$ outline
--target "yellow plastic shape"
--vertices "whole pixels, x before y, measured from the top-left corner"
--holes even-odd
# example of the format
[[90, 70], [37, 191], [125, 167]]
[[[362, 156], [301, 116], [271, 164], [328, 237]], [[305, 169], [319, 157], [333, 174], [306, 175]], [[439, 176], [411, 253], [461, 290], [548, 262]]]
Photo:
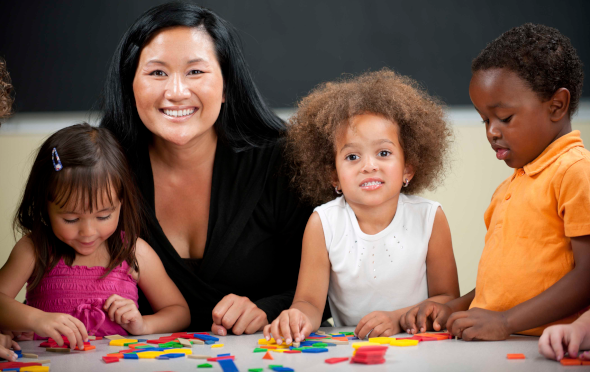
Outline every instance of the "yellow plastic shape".
[[366, 346], [378, 346], [381, 344], [374, 342], [356, 342], [358, 343], [353, 343], [352, 346], [355, 350], [361, 347]]
[[109, 343], [110, 346], [126, 346], [123, 344], [138, 342], [138, 340], [134, 339], [114, 339], [116, 340], [111, 340]]
[[20, 371], [39, 372], [49, 372], [49, 366], [29, 366], [27, 367], [22, 367], [21, 366]]
[[389, 344], [392, 346], [402, 347], [411, 346], [415, 346], [419, 344], [419, 340], [394, 340]]
[[191, 355], [192, 353], [192, 349], [184, 348], [178, 348], [176, 349], [171, 349], [163, 351], [163, 354], [179, 353], [183, 353], [186, 355]]
[[211, 348], [220, 348], [224, 346], [224, 344], [213, 344], [212, 343]]
[[138, 358], [141, 359], [154, 359], [159, 356], [162, 355], [166, 354], [168, 352], [151, 351], [147, 351], [145, 352], [141, 352], [137, 353]]
[[395, 340], [395, 338], [385, 337], [376, 337], [372, 338], [369, 338], [369, 342], [374, 342], [380, 344], [390, 344], [391, 341]]

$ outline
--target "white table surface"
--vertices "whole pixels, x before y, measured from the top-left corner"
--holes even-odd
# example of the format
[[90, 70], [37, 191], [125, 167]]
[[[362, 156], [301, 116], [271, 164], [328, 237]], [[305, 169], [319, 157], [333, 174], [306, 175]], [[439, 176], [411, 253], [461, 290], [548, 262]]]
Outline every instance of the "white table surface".
[[[193, 354], [217, 356], [219, 354], [230, 353], [235, 356], [235, 363], [239, 371], [247, 372], [249, 368], [264, 368], [264, 372], [271, 371], [267, 366], [273, 364], [293, 368], [296, 372], [313, 371], [356, 371], [371, 372], [376, 371], [494, 371], [569, 371], [590, 370], [590, 366], [566, 367], [557, 362], [545, 359], [538, 351], [538, 337], [514, 336], [505, 341], [493, 342], [467, 342], [460, 340], [428, 341], [413, 347], [390, 347], [385, 356], [386, 363], [378, 365], [352, 364], [345, 362], [331, 365], [324, 362], [327, 358], [352, 356], [353, 348], [349, 345], [339, 345], [328, 348], [329, 352], [314, 354], [304, 353], [296, 354], [270, 353], [275, 360], [263, 360], [264, 353], [253, 353], [259, 339], [263, 337], [261, 333], [251, 335], [218, 337], [225, 347], [212, 349], [209, 345], [192, 345]], [[167, 360], [146, 359], [132, 360], [121, 359], [118, 363], [105, 364], [101, 358], [109, 353], [115, 353], [126, 348], [107, 345], [109, 340], [105, 339], [91, 342], [97, 349], [85, 352], [76, 351], [69, 354], [47, 352], [39, 344], [43, 341], [30, 341], [18, 342], [24, 352], [37, 354], [40, 359], [51, 359], [50, 370], [54, 372], [83, 371], [140, 371], [144, 372], [157, 371], [205, 371], [218, 372], [222, 370], [218, 363], [197, 359], [180, 358]], [[354, 331], [350, 326], [343, 328], [321, 328], [327, 333]], [[507, 353], [521, 353], [525, 355], [525, 360], [506, 360]], [[136, 336], [141, 339], [154, 339], [171, 334]], [[196, 366], [205, 363], [212, 364], [213, 368], [197, 368]], [[20, 358], [20, 362], [34, 362], [34, 359]], [[408, 337], [405, 333], [397, 337]]]

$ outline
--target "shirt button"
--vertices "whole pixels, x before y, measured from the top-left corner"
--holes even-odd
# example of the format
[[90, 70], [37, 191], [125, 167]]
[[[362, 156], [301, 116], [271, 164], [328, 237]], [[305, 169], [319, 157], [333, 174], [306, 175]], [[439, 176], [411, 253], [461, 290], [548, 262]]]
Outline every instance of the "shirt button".
[[511, 198], [511, 194], [507, 194], [505, 198], [505, 200], [509, 200]]

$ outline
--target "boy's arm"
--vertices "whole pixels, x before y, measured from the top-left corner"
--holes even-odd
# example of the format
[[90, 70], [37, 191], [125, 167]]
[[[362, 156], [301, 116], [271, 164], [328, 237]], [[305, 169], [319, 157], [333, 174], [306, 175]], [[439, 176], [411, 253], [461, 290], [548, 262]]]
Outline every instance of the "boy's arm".
[[503, 312], [497, 312], [475, 308], [465, 312], [454, 313], [448, 320], [447, 327], [452, 333], [466, 340], [505, 340], [510, 334], [541, 326], [568, 316], [587, 306], [590, 295], [590, 236], [572, 237], [571, 242], [575, 263], [575, 268], [541, 294], [512, 308]]

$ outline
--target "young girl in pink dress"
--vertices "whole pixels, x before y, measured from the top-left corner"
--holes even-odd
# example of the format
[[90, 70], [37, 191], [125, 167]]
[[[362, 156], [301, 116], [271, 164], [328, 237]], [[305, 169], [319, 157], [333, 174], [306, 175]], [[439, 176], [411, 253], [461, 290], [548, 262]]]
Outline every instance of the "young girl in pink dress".
[[[170, 332], [184, 329], [190, 322], [190, 313], [186, 302], [165, 271], [159, 257], [145, 241], [138, 237], [140, 229], [137, 193], [122, 149], [108, 130], [80, 124], [60, 130], [47, 139], [38, 152], [14, 221], [15, 228], [24, 235], [16, 244], [7, 262], [0, 270], [0, 325], [4, 330], [33, 331], [39, 336], [53, 338], [61, 344], [61, 335], [67, 336], [73, 349], [77, 344], [81, 349], [89, 334], [100, 336], [115, 334], [148, 334]], [[142, 316], [138, 309], [138, 285], [147, 297], [155, 315]], [[27, 282], [27, 306], [12, 300]]]

